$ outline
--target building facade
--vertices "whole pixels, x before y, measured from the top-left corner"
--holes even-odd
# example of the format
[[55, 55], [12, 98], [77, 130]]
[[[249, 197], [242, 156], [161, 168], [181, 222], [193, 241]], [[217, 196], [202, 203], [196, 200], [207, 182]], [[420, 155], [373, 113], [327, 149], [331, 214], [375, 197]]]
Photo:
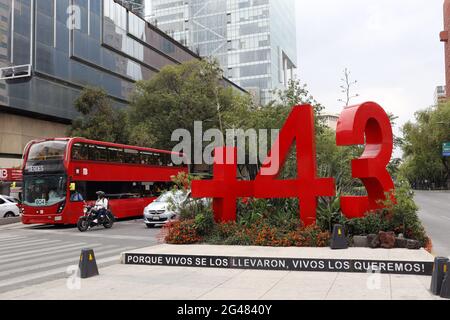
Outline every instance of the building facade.
[[[78, 114], [73, 107], [73, 102], [78, 96], [83, 87], [90, 86], [102, 87], [119, 107], [125, 107], [137, 80], [150, 79], [166, 65], [182, 63], [200, 57], [137, 15], [136, 10], [143, 12], [146, 8], [133, 6], [129, 1], [99, 0], [0, 0], [0, 168], [20, 166], [23, 148], [31, 139], [39, 138], [65, 136], [67, 127]], [[225, 79], [225, 84], [235, 86]]]
[[147, 9], [149, 21], [189, 48], [203, 57], [214, 57], [218, 59], [227, 77], [234, 82], [252, 93], [257, 101], [264, 105], [274, 99], [273, 90], [286, 88], [289, 80], [295, 77], [297, 62], [295, 7], [295, 0], [151, 0], [151, 10]]
[[[441, 42], [444, 42], [445, 46], [445, 70], [446, 84], [446, 88], [450, 88], [450, 45], [449, 41], [450, 25], [450, 0], [445, 0], [444, 3], [443, 11], [444, 15], [444, 29], [445, 30], [440, 33], [440, 38]], [[450, 90], [445, 90], [446, 92], [446, 99], [450, 98]]]
[[446, 86], [437, 86], [435, 90], [434, 97], [434, 101], [435, 105], [446, 102], [447, 100]]
[[325, 125], [332, 130], [335, 131], [337, 130], [337, 127], [340, 115], [336, 114], [329, 113], [325, 113], [321, 115], [321, 118]]

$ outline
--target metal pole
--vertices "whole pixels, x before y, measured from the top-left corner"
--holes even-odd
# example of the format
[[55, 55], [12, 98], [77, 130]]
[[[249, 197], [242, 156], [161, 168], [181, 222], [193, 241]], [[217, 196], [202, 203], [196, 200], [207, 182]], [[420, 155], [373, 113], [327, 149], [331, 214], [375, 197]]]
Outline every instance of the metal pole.
[[30, 64], [31, 68], [33, 66], [34, 58], [34, 32], [35, 14], [34, 10], [35, 4], [35, 0], [30, 0], [30, 14], [31, 18], [30, 29]]

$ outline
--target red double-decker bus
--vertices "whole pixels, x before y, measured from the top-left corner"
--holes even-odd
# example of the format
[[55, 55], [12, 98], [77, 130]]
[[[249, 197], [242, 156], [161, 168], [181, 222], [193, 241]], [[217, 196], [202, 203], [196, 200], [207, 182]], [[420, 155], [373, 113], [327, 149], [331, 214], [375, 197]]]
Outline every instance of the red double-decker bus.
[[175, 166], [172, 161], [172, 155], [181, 156], [168, 151], [95, 141], [82, 138], [57, 138], [30, 142], [24, 150], [22, 213], [22, 223], [27, 224], [76, 224], [83, 211], [84, 201], [96, 201], [96, 191], [104, 191], [107, 195], [111, 210], [116, 218], [136, 217], [143, 215], [144, 208], [154, 200], [163, 190], [168, 188], [171, 182], [171, 177], [181, 172], [188, 172], [188, 166]]

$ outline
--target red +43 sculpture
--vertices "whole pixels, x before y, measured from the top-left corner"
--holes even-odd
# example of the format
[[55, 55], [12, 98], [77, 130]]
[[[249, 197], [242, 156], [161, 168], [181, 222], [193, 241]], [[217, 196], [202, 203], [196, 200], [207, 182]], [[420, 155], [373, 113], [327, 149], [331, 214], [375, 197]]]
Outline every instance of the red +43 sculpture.
[[[208, 197], [213, 199], [213, 208], [216, 221], [221, 222], [236, 221], [236, 203], [239, 198], [249, 197], [260, 198], [298, 198], [300, 218], [305, 225], [315, 224], [316, 220], [317, 198], [321, 196], [332, 196], [336, 195], [334, 178], [317, 178], [316, 150], [313, 106], [304, 105], [294, 107], [271, 150], [258, 175], [254, 181], [238, 181], [237, 176], [237, 148], [229, 147], [217, 148], [215, 152], [214, 179], [210, 181], [194, 181], [192, 187], [192, 195], [196, 198]], [[345, 108], [339, 119], [336, 135], [337, 146], [365, 145], [365, 149], [361, 157], [352, 161], [352, 176], [361, 180], [366, 187], [368, 196], [361, 197], [347, 196], [341, 197], [341, 210], [349, 218], [363, 217], [365, 213], [383, 207], [379, 200], [385, 200], [385, 194], [393, 191], [394, 187], [393, 181], [386, 169], [391, 157], [393, 149], [393, 137], [391, 124], [389, 118], [385, 112], [377, 103], [369, 102], [363, 104]], [[297, 178], [292, 180], [279, 180], [278, 178], [294, 141], [297, 149]]]

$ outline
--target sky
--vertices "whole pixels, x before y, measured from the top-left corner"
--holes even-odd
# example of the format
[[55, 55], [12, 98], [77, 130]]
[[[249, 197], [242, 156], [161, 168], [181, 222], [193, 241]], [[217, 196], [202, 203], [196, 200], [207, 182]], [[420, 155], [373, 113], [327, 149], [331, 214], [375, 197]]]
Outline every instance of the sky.
[[350, 69], [352, 79], [359, 81], [353, 92], [361, 96], [352, 100], [352, 104], [368, 101], [376, 101], [386, 110], [398, 116], [397, 127], [393, 129], [396, 134], [400, 133], [399, 126], [413, 119], [416, 111], [427, 108], [434, 103], [434, 93], [436, 86], [445, 84], [444, 54], [444, 45], [439, 40], [439, 34], [443, 29], [443, 0], [296, 0], [297, 24], [298, 76], [308, 87], [315, 99], [324, 105], [327, 111], [339, 114], [342, 109], [342, 103], [337, 101], [344, 96], [340, 91], [341, 79], [345, 68]]

